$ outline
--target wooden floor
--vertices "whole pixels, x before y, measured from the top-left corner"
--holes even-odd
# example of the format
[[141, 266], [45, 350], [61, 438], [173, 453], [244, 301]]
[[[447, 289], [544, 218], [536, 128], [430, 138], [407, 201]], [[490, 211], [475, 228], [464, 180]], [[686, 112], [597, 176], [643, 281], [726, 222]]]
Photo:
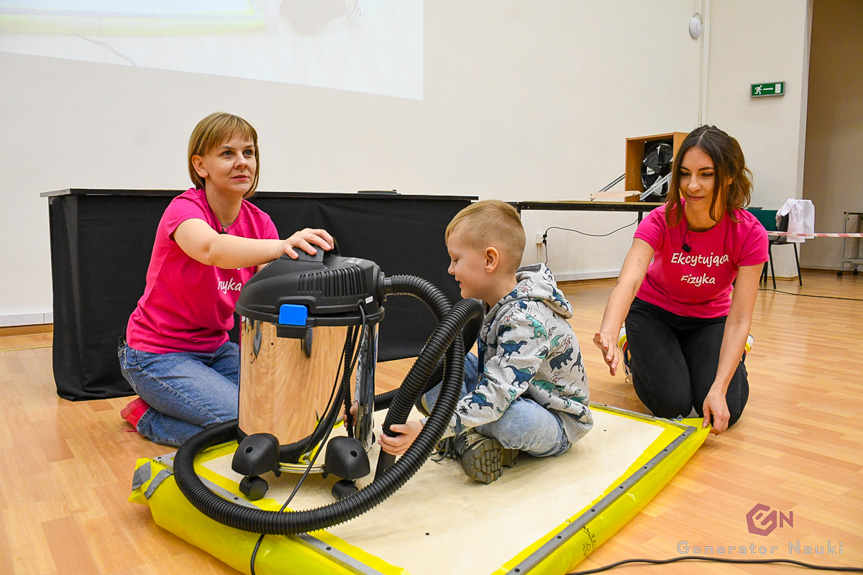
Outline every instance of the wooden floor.
[[[840, 279], [832, 272], [804, 271], [805, 287], [798, 288], [795, 281], [780, 281], [777, 289], [759, 291], [752, 330], [756, 343], [747, 361], [752, 392], [742, 420], [722, 436], [711, 436], [683, 469], [631, 522], [577, 567], [585, 570], [632, 557], [662, 559], [722, 548], [725, 558], [790, 559], [825, 565], [863, 566], [863, 277], [847, 274]], [[127, 502], [135, 459], [174, 451], [143, 440], [118, 417], [126, 398], [72, 403], [57, 397], [51, 369], [51, 333], [7, 333], [0, 338], [0, 574], [138, 574], [176, 572], [192, 575], [236, 572], [153, 524], [148, 507]], [[563, 285], [577, 313], [572, 322], [583, 348], [593, 401], [644, 412], [623, 376], [610, 377], [591, 341], [614, 281], [600, 280]], [[614, 572], [757, 574], [800, 573], [799, 567], [696, 564], [684, 562], [650, 569], [628, 567]], [[745, 516], [758, 503], [789, 520], [767, 536], [749, 533]], [[410, 363], [403, 360], [378, 366], [378, 383], [383, 389], [399, 384]]]

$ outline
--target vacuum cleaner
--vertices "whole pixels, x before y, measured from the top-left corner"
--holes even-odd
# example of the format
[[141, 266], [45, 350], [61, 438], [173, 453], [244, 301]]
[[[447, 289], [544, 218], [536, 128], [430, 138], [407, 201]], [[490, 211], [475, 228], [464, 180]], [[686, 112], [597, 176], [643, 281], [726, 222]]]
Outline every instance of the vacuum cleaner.
[[[297, 260], [283, 256], [253, 276], [243, 287], [235, 309], [241, 317], [239, 419], [208, 427], [184, 443], [175, 454], [174, 471], [179, 490], [202, 514], [231, 527], [262, 534], [298, 534], [326, 528], [350, 520], [380, 504], [408, 481], [428, 459], [446, 429], [461, 394], [466, 340], [471, 347], [482, 321], [483, 309], [478, 300], [466, 299], [452, 305], [444, 293], [425, 279], [409, 275], [386, 277], [373, 261], [339, 255], [337, 248], [330, 252], [319, 251], [313, 256], [301, 252]], [[316, 472], [340, 478], [331, 489], [336, 501], [313, 510], [281, 512], [268, 511], [224, 499], [206, 487], [194, 470], [195, 456], [205, 449], [235, 440], [239, 443], [231, 463], [234, 471], [243, 476], [239, 490], [251, 500], [261, 499], [269, 488], [264, 473]], [[374, 379], [377, 354], [377, 327], [384, 318], [387, 297], [410, 296], [423, 300], [438, 322], [399, 388], [375, 396]], [[424, 392], [440, 382], [443, 387], [422, 431], [403, 456], [397, 458], [381, 451], [372, 481], [360, 489], [355, 482], [371, 473], [368, 454], [375, 442], [373, 413], [388, 408], [381, 432], [393, 436], [389, 426], [404, 423]], [[342, 416], [347, 433], [325, 441]], [[322, 449], [323, 464], [316, 463]]]

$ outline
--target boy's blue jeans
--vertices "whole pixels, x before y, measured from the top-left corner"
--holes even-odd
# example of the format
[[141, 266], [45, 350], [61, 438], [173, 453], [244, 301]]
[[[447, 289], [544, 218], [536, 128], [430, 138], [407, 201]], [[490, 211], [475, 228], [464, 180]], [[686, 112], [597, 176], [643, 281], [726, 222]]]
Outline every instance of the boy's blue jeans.
[[117, 350], [122, 373], [136, 393], [151, 407], [142, 416], [137, 425], [138, 431], [144, 436], [159, 444], [178, 446], [208, 425], [238, 419], [239, 391], [239, 346], [229, 341], [210, 354], [202, 353], [181, 352], [160, 354], [140, 351], [124, 345]]
[[[521, 396], [516, 398], [497, 421], [475, 427], [476, 431], [483, 435], [497, 439], [504, 448], [521, 450], [537, 457], [558, 456], [569, 450], [571, 445], [557, 416], [528, 397]], [[470, 352], [465, 358], [465, 373], [460, 397], [464, 397], [478, 386], [480, 379], [478, 372], [478, 358]], [[426, 404], [432, 409], [442, 388], [440, 383], [425, 394]]]

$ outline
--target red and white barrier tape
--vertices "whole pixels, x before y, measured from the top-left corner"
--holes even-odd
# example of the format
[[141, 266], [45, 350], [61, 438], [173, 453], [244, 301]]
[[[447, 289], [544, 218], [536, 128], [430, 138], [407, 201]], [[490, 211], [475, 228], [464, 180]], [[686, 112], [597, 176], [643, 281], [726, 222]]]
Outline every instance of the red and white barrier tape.
[[825, 237], [834, 238], [863, 238], [863, 233], [848, 232], [826, 233], [802, 233], [788, 232], [771, 231], [767, 232], [768, 236], [780, 236], [802, 238], [806, 239], [809, 238]]

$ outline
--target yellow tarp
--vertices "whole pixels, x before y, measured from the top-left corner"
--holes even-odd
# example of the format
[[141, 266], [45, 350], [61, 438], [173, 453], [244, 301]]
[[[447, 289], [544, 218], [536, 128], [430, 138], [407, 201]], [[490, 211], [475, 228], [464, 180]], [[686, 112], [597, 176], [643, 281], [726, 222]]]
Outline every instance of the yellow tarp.
[[[421, 575], [425, 573], [508, 573], [518, 567], [520, 574], [555, 575], [566, 573], [626, 524], [668, 482], [703, 443], [709, 430], [701, 428], [701, 420], [665, 421], [594, 405], [596, 427], [566, 455], [549, 459], [523, 458], [498, 481], [486, 487], [466, 479], [456, 461], [446, 465], [427, 462], [411, 481], [381, 505], [347, 523], [303, 536], [265, 536], [255, 559], [255, 574], [373, 573]], [[250, 573], [250, 558], [259, 535], [231, 528], [206, 517], [188, 502], [174, 481], [170, 456], [138, 460], [135, 473], [142, 478], [129, 500], [149, 505], [157, 524], [242, 572]], [[197, 472], [215, 491], [265, 510], [278, 511], [298, 476], [283, 473], [280, 478], [266, 478], [272, 486], [264, 499], [248, 503], [238, 490], [239, 477], [231, 471], [229, 461], [238, 444], [231, 442], [200, 453], [196, 461]], [[297, 509], [316, 508], [334, 501], [327, 491], [335, 480], [311, 475], [292, 503]], [[484, 542], [482, 552], [465, 543], [465, 537]]]

